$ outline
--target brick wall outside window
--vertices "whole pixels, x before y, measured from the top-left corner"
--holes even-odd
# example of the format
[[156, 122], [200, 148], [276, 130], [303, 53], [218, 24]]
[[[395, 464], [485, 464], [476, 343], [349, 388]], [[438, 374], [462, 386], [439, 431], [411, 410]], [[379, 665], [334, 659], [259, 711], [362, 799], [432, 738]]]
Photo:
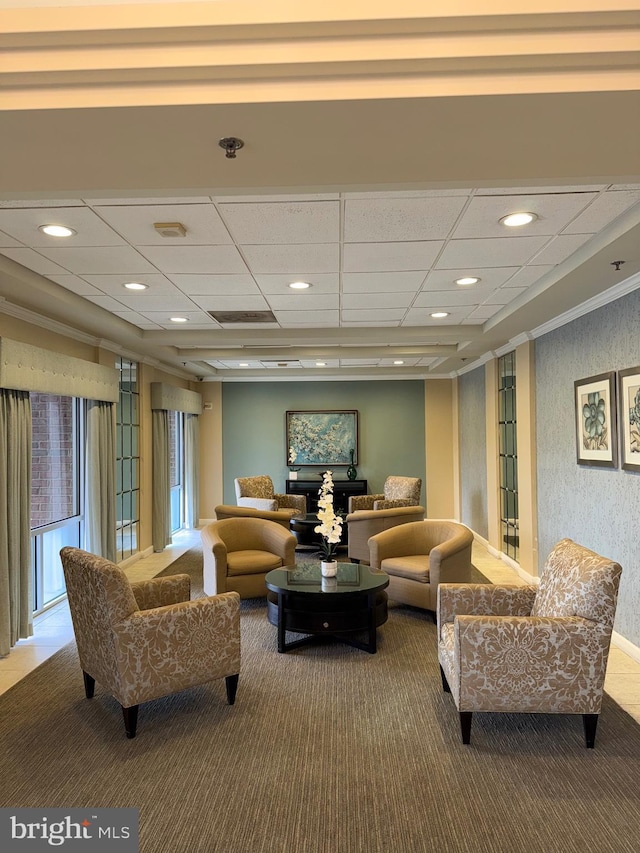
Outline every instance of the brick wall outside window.
[[32, 478], [31, 529], [70, 517], [76, 513], [74, 481], [73, 412], [74, 400], [70, 397], [41, 394], [31, 394], [32, 420]]

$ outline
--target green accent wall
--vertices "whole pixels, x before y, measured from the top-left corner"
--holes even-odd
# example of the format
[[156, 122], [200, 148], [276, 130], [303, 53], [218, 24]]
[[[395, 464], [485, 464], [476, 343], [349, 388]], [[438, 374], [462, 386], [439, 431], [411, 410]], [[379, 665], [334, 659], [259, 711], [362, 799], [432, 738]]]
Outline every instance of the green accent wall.
[[[424, 383], [421, 379], [408, 381], [223, 383], [222, 393], [223, 493], [225, 503], [235, 504], [234, 477], [267, 474], [273, 478], [275, 492], [284, 492], [287, 475], [285, 417], [287, 410], [358, 410], [359, 421], [358, 479], [367, 479], [369, 493], [381, 491], [386, 477], [391, 474], [422, 477], [423, 483], [422, 501], [424, 506], [425, 455]], [[301, 469], [298, 477], [317, 476], [321, 468], [310, 467]], [[334, 467], [334, 478], [345, 479], [347, 465]]]

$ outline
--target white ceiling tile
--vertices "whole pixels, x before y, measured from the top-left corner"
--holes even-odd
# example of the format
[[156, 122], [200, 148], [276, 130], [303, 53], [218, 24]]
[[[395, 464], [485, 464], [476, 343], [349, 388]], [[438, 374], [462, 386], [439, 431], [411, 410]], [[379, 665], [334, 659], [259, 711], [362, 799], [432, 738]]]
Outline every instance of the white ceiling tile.
[[542, 194], [587, 193], [597, 193], [607, 188], [606, 184], [571, 185], [551, 186], [523, 187], [483, 188], [476, 191], [475, 196], [488, 196], [492, 195], [515, 196]]
[[491, 239], [475, 239], [453, 240], [448, 243], [436, 265], [437, 269], [458, 269], [462, 267], [471, 268], [503, 266], [520, 266], [526, 264], [533, 256], [550, 239], [545, 236], [515, 236]]
[[377, 199], [381, 198], [385, 199], [394, 198], [432, 198], [452, 196], [468, 196], [473, 190], [464, 188], [445, 188], [443, 189], [407, 190], [408, 191], [396, 190], [361, 192], [347, 192], [341, 193], [341, 197], [345, 199]]
[[317, 294], [306, 291], [290, 291], [286, 294], [280, 295], [272, 294], [268, 295], [267, 300], [273, 311], [286, 311], [290, 310], [301, 311], [313, 311], [321, 309], [330, 309], [337, 310], [339, 306], [339, 297], [338, 293]]
[[[95, 207], [97, 213], [131, 244], [139, 246], [176, 244], [180, 246], [191, 245], [227, 245], [233, 242], [214, 205], [210, 203], [205, 204], [127, 205], [123, 206]], [[186, 229], [186, 236], [167, 238], [162, 236], [154, 227], [154, 223], [181, 223]]]
[[152, 206], [157, 205], [200, 204], [208, 204], [211, 200], [209, 196], [202, 196], [192, 197], [188, 196], [182, 197], [164, 197], [137, 198], [88, 198], [84, 200], [88, 205], [95, 207], [102, 206], [126, 206], [145, 205]]
[[102, 294], [94, 295], [96, 294], [88, 294], [83, 297], [94, 304], [110, 312], [121, 311], [128, 306], [125, 306], [119, 301], [109, 296]]
[[347, 320], [343, 319], [340, 326], [354, 328], [397, 327], [400, 325], [400, 320], [368, 320], [364, 321], [352, 320]]
[[[553, 235], [563, 228], [596, 197], [596, 193], [579, 193], [579, 194], [504, 196], [478, 196], [473, 198], [453, 232], [452, 239], [502, 237], [512, 238], [524, 236]], [[526, 212], [535, 213], [538, 217], [534, 222], [522, 228], [509, 228], [500, 223], [499, 219], [514, 212]]]
[[190, 297], [192, 302], [206, 311], [263, 311], [269, 309], [269, 305], [261, 294], [255, 295], [193, 295]]
[[23, 243], [17, 240], [3, 232], [0, 232], [0, 248], [8, 248], [12, 247], [19, 248], [23, 247]]
[[640, 189], [635, 190], [609, 191], [600, 196], [575, 220], [565, 229], [565, 233], [594, 233], [601, 230], [626, 210], [640, 201]]
[[[469, 315], [471, 309], [470, 306], [454, 306], [450, 304], [442, 304], [428, 308], [413, 308], [409, 310], [403, 322], [403, 326], [420, 326], [424, 325], [435, 326], [450, 326], [460, 322]], [[447, 311], [449, 316], [442, 318], [431, 318], [431, 312], [436, 311]]]
[[467, 197], [448, 197], [351, 200], [345, 201], [344, 228], [344, 238], [346, 242], [374, 242], [418, 240], [440, 240], [446, 238], [463, 208]]
[[[84, 207], [56, 207], [12, 210], [0, 209], [0, 229], [28, 246], [35, 247], [56, 247], [109, 246], [125, 245], [125, 240], [106, 224], [91, 209]], [[47, 224], [65, 225], [77, 232], [68, 238], [58, 238], [49, 236], [40, 231], [39, 226]]]
[[343, 273], [343, 293], [393, 292], [397, 290], [406, 292], [410, 291], [418, 292], [424, 280], [426, 274], [422, 271], [416, 272], [401, 271], [401, 272]]
[[407, 270], [428, 270], [434, 261], [443, 245], [443, 241], [417, 241], [413, 242], [363, 243], [345, 243], [343, 250], [343, 270], [349, 272], [365, 272]]
[[8, 200], [0, 199], [0, 208], [18, 209], [23, 208], [46, 208], [84, 206], [83, 200], [79, 199], [50, 199], [28, 200]]
[[343, 309], [342, 314], [342, 319], [346, 322], [382, 322], [386, 324], [389, 321], [401, 321], [404, 317], [406, 313], [406, 308], [389, 309], [385, 308], [377, 309], [372, 307], [367, 309]]
[[219, 210], [235, 241], [240, 244], [283, 244], [330, 243], [339, 241], [340, 206], [338, 201], [297, 202], [263, 203], [248, 203], [220, 204]]
[[319, 193], [285, 194], [245, 195], [240, 196], [236, 195], [227, 196], [223, 195], [217, 195], [209, 197], [216, 203], [221, 204], [229, 203], [234, 204], [239, 203], [240, 198], [244, 202], [250, 203], [254, 202], [265, 203], [297, 202], [335, 200], [340, 199], [340, 194], [337, 192], [333, 193]]
[[320, 310], [311, 312], [307, 311], [292, 310], [290, 311], [281, 311], [275, 312], [278, 320], [282, 327], [297, 326], [326, 326], [333, 327], [338, 325], [339, 321], [339, 312], [336, 310]]
[[501, 310], [502, 306], [498, 304], [490, 305], [485, 304], [477, 308], [469, 315], [467, 319], [462, 322], [473, 324], [484, 321], [492, 317]]
[[485, 290], [478, 290], [477, 286], [473, 288], [460, 288], [456, 291], [422, 291], [415, 300], [415, 308], [430, 308], [434, 310], [440, 306], [445, 304], [449, 306], [468, 306], [477, 305], [483, 302], [490, 293]]
[[561, 234], [555, 238], [537, 254], [533, 258], [531, 263], [538, 265], [557, 265], [573, 254], [576, 250], [590, 239], [592, 235], [586, 234]]
[[170, 246], [150, 246], [141, 248], [141, 253], [160, 270], [165, 273], [218, 274], [230, 273], [235, 274], [247, 274], [247, 269], [240, 254], [235, 246], [205, 246], [174, 245]]
[[148, 285], [149, 290], [143, 293], [151, 292], [156, 295], [163, 294], [175, 294], [178, 288], [163, 275], [156, 273], [145, 273], [134, 277], [125, 274], [105, 275], [96, 275], [89, 273], [84, 273], [82, 277], [88, 282], [108, 295], [118, 298], [123, 293], [129, 293], [133, 292], [126, 289], [124, 285], [134, 280], [139, 283]]
[[127, 310], [118, 310], [113, 312], [113, 314], [142, 329], [157, 330], [161, 328], [160, 326], [141, 315], [133, 311]]
[[106, 247], [48, 248], [39, 250], [41, 254], [73, 273], [82, 274], [133, 274], [149, 272], [156, 272], [152, 265], [138, 252], [130, 246], [123, 245], [116, 247]]
[[307, 274], [322, 273], [334, 273], [339, 271], [339, 243], [327, 243], [325, 244], [275, 245], [242, 245], [242, 251], [251, 272], [255, 274], [290, 274], [298, 279], [300, 270], [305, 270]]
[[386, 308], [407, 308], [412, 302], [415, 297], [415, 291], [407, 292], [396, 291], [388, 293], [379, 292], [367, 293], [343, 294], [342, 307], [347, 310], [351, 309]]
[[610, 186], [611, 191], [624, 190], [640, 190], [640, 183], [624, 183], [620, 184], [614, 184]]
[[[468, 268], [436, 270], [431, 270], [428, 274], [422, 288], [423, 291], [430, 290], [449, 290], [456, 291], [469, 288], [496, 288], [507, 282], [512, 275], [518, 272], [521, 267]], [[476, 276], [479, 280], [476, 285], [459, 285], [455, 283], [458, 278]]]
[[49, 274], [47, 277], [52, 281], [79, 295], [85, 296], [92, 295], [96, 296], [105, 294], [102, 291], [78, 276], [70, 275], [55, 275]]
[[170, 294], [168, 293], [156, 294], [150, 291], [140, 292], [124, 290], [117, 298], [120, 302], [132, 310], [146, 313], [150, 311], [194, 311], [194, 301], [177, 290]]
[[63, 275], [69, 271], [65, 267], [55, 263], [41, 254], [29, 248], [3, 248], [2, 254], [25, 267], [43, 275], [54, 274]]
[[287, 285], [296, 280], [307, 282], [312, 285], [312, 293], [329, 293], [338, 292], [340, 280], [338, 272], [335, 273], [301, 273], [295, 277], [289, 274], [277, 274], [273, 275], [263, 274], [255, 275], [255, 279], [261, 291], [266, 294], [285, 293], [293, 292]]
[[527, 287], [537, 282], [547, 273], [555, 268], [550, 265], [534, 265], [533, 264], [520, 268], [505, 284], [506, 287]]
[[208, 275], [172, 274], [168, 277], [181, 291], [187, 294], [210, 295], [231, 295], [240, 294], [245, 295], [258, 294], [259, 290], [252, 276], [248, 275]]
[[502, 288], [496, 291], [487, 298], [483, 303], [485, 305], [504, 305], [509, 303], [521, 294], [526, 292], [527, 288], [519, 288], [514, 287], [510, 288]]

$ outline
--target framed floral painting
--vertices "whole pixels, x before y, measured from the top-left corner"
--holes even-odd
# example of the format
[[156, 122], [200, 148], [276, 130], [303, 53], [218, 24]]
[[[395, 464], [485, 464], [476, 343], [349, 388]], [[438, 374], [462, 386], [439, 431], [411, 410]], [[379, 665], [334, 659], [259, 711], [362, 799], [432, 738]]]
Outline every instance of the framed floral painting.
[[640, 366], [618, 372], [618, 391], [621, 447], [620, 446], [621, 465], [623, 469], [640, 472]]
[[309, 466], [325, 466], [357, 464], [358, 442], [358, 412], [354, 410], [344, 411], [312, 410], [314, 411], [286, 411], [286, 445], [289, 464]]
[[577, 455], [577, 463], [583, 465], [609, 467], [615, 468], [617, 463], [616, 394], [615, 372], [614, 371], [579, 380], [574, 382]]

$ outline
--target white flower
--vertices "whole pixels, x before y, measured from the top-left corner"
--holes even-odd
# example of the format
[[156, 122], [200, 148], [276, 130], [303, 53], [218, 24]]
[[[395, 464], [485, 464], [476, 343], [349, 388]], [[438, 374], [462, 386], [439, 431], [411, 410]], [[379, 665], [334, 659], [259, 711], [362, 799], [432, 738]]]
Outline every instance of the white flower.
[[323, 483], [319, 490], [318, 508], [317, 517], [320, 523], [314, 528], [314, 532], [319, 533], [322, 538], [321, 551], [326, 560], [333, 559], [337, 546], [341, 540], [343, 518], [335, 515], [333, 504], [333, 488], [332, 471], [325, 471], [323, 475]]
[[294, 464], [296, 460], [297, 456], [297, 454], [294, 448], [293, 447], [289, 447], [288, 458], [288, 460], [290, 464]]

